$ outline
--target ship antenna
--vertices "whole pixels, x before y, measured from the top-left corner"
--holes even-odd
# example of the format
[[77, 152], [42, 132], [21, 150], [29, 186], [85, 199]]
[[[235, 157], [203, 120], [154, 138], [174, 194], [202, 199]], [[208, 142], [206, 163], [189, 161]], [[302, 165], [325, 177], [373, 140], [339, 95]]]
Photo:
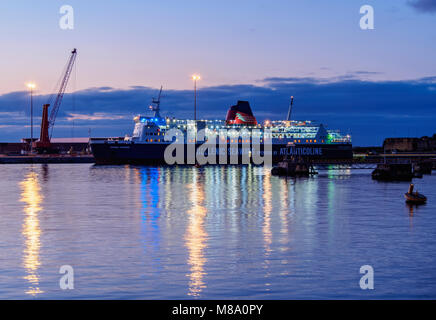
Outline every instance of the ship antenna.
[[293, 105], [293, 101], [294, 97], [292, 95], [291, 97], [291, 101], [289, 107], [287, 118], [287, 121], [290, 121], [291, 119], [291, 114]]

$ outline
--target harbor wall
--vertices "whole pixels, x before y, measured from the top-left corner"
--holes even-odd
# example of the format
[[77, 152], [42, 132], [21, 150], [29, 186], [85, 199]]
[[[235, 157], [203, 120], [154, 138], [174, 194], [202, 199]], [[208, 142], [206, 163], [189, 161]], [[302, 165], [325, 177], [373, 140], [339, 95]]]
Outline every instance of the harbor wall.
[[20, 154], [23, 149], [24, 145], [23, 143], [0, 143], [0, 154]]
[[[0, 143], [0, 154], [9, 155], [20, 155], [22, 150], [27, 151], [31, 150], [30, 149], [29, 143], [10, 143], [6, 142], [4, 143]], [[73, 151], [77, 153], [82, 152], [86, 152], [88, 147], [88, 143], [66, 142], [60, 143], [52, 143], [53, 147], [57, 149], [62, 153], [66, 153], [72, 149], [73, 147]]]
[[436, 133], [431, 137], [426, 136], [419, 138], [388, 138], [384, 140], [383, 147], [384, 151], [389, 153], [393, 151], [404, 152], [429, 152], [436, 151]]

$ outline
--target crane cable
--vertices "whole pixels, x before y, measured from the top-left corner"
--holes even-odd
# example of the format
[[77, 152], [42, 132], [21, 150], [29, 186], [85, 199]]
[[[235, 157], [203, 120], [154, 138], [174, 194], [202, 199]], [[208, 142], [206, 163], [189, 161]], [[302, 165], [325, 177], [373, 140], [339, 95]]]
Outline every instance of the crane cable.
[[68, 66], [68, 60], [66, 64], [63, 69], [63, 70], [54, 86], [52, 91], [47, 102], [48, 105], [49, 103], [52, 108], [53, 106], [53, 104], [56, 97], [58, 93], [57, 94], [58, 89], [60, 86], [65, 73], [66, 73]]
[[76, 98], [76, 91], [77, 73], [77, 56], [76, 58], [76, 62], [73, 67], [73, 81], [72, 100], [72, 125], [71, 136], [72, 140], [74, 138], [75, 122], [74, 118], [75, 116], [76, 110], [76, 106], [75, 102]]

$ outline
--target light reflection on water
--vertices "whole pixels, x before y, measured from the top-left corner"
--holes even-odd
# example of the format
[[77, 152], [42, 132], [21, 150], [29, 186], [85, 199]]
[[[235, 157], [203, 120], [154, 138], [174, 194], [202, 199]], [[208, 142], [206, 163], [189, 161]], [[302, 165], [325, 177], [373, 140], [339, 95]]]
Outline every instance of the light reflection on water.
[[41, 189], [39, 185], [39, 178], [37, 173], [31, 171], [26, 175], [25, 180], [20, 183], [22, 190], [20, 201], [25, 204], [24, 210], [25, 216], [23, 224], [22, 234], [25, 239], [23, 254], [23, 265], [27, 274], [24, 278], [28, 281], [29, 285], [25, 293], [34, 296], [44, 292], [39, 287], [39, 277], [38, 270], [41, 265], [40, 256], [39, 258], [41, 244], [40, 240], [41, 236], [41, 230], [39, 224], [39, 212], [43, 210], [42, 206], [42, 200]]
[[189, 222], [187, 227], [185, 239], [187, 248], [189, 253], [188, 263], [190, 267], [189, 279], [190, 278], [188, 295], [193, 296], [200, 296], [201, 291], [206, 287], [203, 278], [206, 273], [204, 267], [206, 260], [204, 252], [207, 247], [207, 239], [208, 235], [204, 228], [205, 218], [207, 214], [207, 210], [204, 206], [204, 186], [198, 180], [198, 171], [193, 172], [193, 182], [187, 185], [187, 189], [189, 196], [189, 201], [192, 206], [187, 212]]
[[[404, 204], [403, 194], [407, 189], [408, 183], [379, 183], [372, 181], [368, 170], [320, 170], [319, 175], [311, 178], [289, 179], [270, 176], [269, 171], [257, 167], [217, 166], [198, 168], [188, 167], [91, 166], [93, 165], [15, 165], [0, 167], [0, 173], [4, 178], [0, 184], [1, 215], [2, 227], [0, 234], [1, 256], [10, 258], [0, 260], [0, 297], [141, 299], [212, 298], [278, 299], [301, 298], [436, 298], [436, 215], [436, 176], [427, 176], [416, 182], [430, 201], [426, 206], [410, 207]], [[371, 293], [358, 288], [360, 265], [374, 265], [377, 289]], [[68, 292], [59, 289], [59, 267], [66, 263], [75, 267], [75, 289]]]
[[271, 213], [272, 209], [271, 200], [272, 195], [271, 192], [271, 174], [264, 176], [263, 193], [263, 208], [264, 214], [263, 231], [265, 247], [265, 252], [266, 260], [269, 255], [271, 251], [272, 238], [271, 223]]

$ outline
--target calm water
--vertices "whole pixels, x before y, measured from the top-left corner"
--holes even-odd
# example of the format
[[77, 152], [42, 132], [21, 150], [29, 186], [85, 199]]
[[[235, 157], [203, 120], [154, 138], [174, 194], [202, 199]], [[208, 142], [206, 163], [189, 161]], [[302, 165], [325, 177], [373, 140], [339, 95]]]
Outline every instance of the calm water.
[[[138, 167], [126, 166], [102, 167], [84, 164], [66, 165], [0, 165], [0, 298], [43, 298], [164, 299], [198, 298], [215, 299], [372, 298], [436, 298], [436, 176], [427, 176], [414, 182], [430, 200], [425, 206], [408, 208], [403, 199], [408, 183], [378, 183], [371, 180], [369, 170], [327, 170], [312, 178], [287, 179], [270, 176], [267, 170], [257, 167]], [[359, 286], [359, 268], [367, 263], [375, 269], [375, 291], [362, 291]], [[61, 265], [72, 265], [75, 274], [74, 290], [60, 290], [59, 285]]]

